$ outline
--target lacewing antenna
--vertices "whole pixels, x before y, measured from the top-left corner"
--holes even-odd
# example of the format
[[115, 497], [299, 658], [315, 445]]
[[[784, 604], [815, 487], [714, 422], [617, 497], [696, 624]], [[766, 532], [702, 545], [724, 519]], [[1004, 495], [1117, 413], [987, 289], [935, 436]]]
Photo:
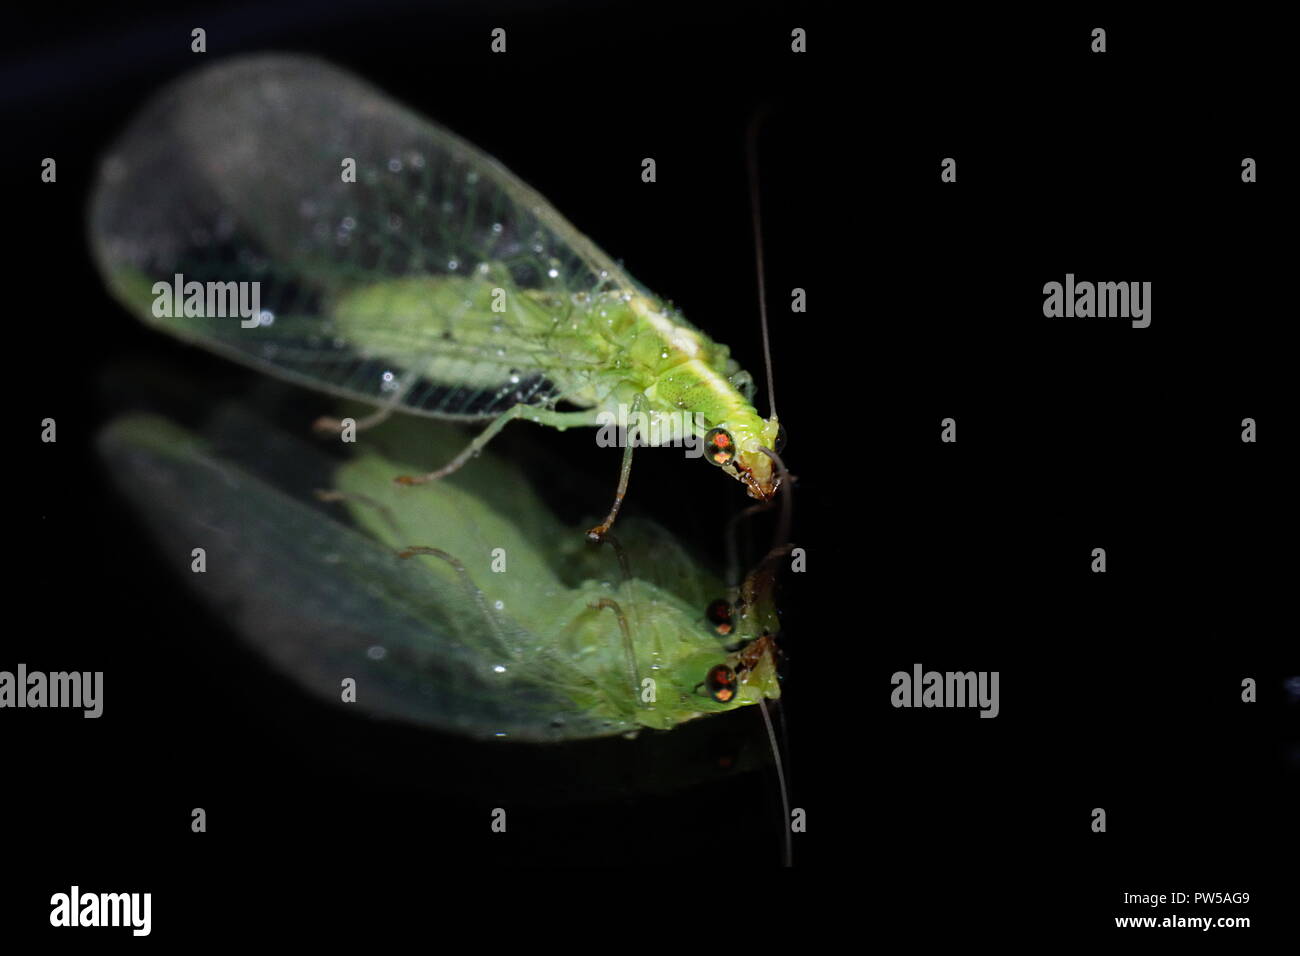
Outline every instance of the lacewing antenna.
[[759, 180], [757, 157], [758, 133], [766, 113], [766, 108], [758, 110], [748, 126], [746, 150], [749, 180], [752, 220], [755, 250], [759, 305], [769, 404], [769, 417], [776, 417], [773, 368], [767, 312], [760, 203]]
[[783, 866], [792, 867], [792, 835], [789, 799], [783, 764], [772, 721], [765, 699], [759, 698], [758, 703], [764, 722], [774, 760], [782, 800], [784, 837], [783, 846]]
[[[761, 327], [769, 403], [769, 416], [777, 417], [766, 297], [758, 165], [757, 158], [758, 134], [766, 111], [760, 110], [753, 118], [748, 129], [746, 149], [749, 180]], [[760, 698], [759, 702], [778, 776], [784, 816], [783, 862], [785, 866], [792, 866], [792, 837], [790, 826], [789, 797], [780, 750], [766, 702]], [[784, 489], [781, 515], [773, 545], [774, 551], [788, 539], [792, 501], [789, 484], [790, 477], [778, 455], [767, 448], [762, 448], [778, 468], [781, 475], [780, 488]], [[754, 513], [755, 509], [751, 508], [741, 513], [743, 517]], [[733, 546], [733, 551], [729, 558], [734, 556], [734, 535], [729, 542]]]

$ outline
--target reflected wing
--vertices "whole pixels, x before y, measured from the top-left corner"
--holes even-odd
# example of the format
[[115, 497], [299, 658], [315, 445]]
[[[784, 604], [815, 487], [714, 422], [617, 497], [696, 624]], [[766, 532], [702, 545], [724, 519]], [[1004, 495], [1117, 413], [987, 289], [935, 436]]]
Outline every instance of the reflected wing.
[[[330, 461], [306, 445], [239, 415], [226, 415], [213, 428], [214, 440], [203, 439], [157, 416], [135, 416], [117, 420], [100, 433], [99, 446], [121, 491], [133, 501], [180, 570], [241, 634], [283, 671], [326, 700], [339, 701], [343, 678], [356, 678], [358, 705], [373, 713], [479, 737], [500, 735], [533, 740], [592, 736], [612, 732], [561, 692], [547, 673], [495, 673], [492, 640], [479, 609], [452, 576], [440, 576], [418, 562], [404, 561], [334, 517], [341, 509], [308, 505], [295, 488], [330, 486]], [[268, 477], [254, 475], [250, 462], [291, 462], [281, 488]], [[205, 548], [207, 572], [190, 573], [191, 550]]]
[[[518, 402], [549, 404], [587, 389], [609, 354], [570, 320], [574, 309], [594, 297], [636, 290], [632, 280], [537, 194], [490, 157], [349, 74], [319, 61], [296, 56], [270, 55], [229, 60], [177, 82], [151, 102], [104, 159], [90, 210], [90, 240], [100, 268], [115, 296], [140, 317], [179, 337], [292, 381], [342, 396], [403, 405], [408, 410], [445, 417], [483, 418]], [[159, 282], [174, 285], [177, 274], [204, 289], [204, 315], [156, 315]], [[260, 323], [245, 329], [228, 297], [256, 281]], [[349, 161], [355, 161], [355, 182], [344, 176]]]

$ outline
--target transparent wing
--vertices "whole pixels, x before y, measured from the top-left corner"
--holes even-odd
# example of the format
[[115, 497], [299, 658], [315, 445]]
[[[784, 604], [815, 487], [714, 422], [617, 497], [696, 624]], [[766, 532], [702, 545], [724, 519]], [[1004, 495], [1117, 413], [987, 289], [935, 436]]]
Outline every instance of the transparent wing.
[[[638, 291], [632, 280], [544, 200], [490, 157], [353, 76], [309, 57], [266, 55], [225, 61], [173, 84], [148, 105], [104, 159], [90, 209], [90, 240], [100, 268], [116, 297], [143, 319], [180, 337], [292, 381], [342, 396], [386, 403], [441, 417], [484, 418], [518, 402], [545, 404], [591, 391], [593, 375], [608, 363], [606, 348], [570, 319], [575, 309], [589, 314], [592, 297]], [[201, 286], [205, 315], [158, 315], [156, 282], [174, 286], [178, 275]], [[227, 284], [258, 282], [259, 322], [245, 329], [229, 296], [251, 288]]]
[[[414, 561], [404, 561], [336, 518], [343, 509], [307, 504], [303, 489], [329, 486], [331, 461], [308, 446], [242, 414], [226, 414], [201, 438], [160, 417], [140, 415], [116, 420], [101, 433], [98, 446], [122, 492], [132, 500], [185, 577], [253, 645], [285, 673], [326, 700], [339, 702], [343, 678], [355, 678], [360, 709], [461, 734], [539, 740], [595, 736], [612, 732], [608, 721], [598, 721], [563, 692], [563, 680], [543, 670], [497, 673], [482, 612], [455, 580]], [[190, 573], [191, 550], [205, 548], [206, 573]], [[254, 462], [281, 470], [275, 480], [254, 473]]]

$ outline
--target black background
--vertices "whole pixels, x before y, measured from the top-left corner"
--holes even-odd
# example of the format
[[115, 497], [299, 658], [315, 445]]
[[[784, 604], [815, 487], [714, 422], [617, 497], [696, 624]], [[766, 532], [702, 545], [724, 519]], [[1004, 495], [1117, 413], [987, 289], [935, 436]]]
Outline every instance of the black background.
[[[672, 299], [762, 377], [743, 130], [766, 107], [759, 162], [777, 395], [796, 486], [794, 539], [808, 550], [808, 570], [785, 585], [786, 725], [792, 803], [809, 813], [793, 858], [808, 883], [832, 877], [830, 899], [883, 925], [937, 919], [997, 940], [1034, 930], [1120, 934], [1112, 917], [1153, 912], [1121, 903], [1123, 892], [1249, 890], [1245, 908], [1180, 907], [1183, 915], [1249, 915], [1260, 940], [1295, 890], [1280, 875], [1295, 849], [1300, 740], [1281, 680], [1300, 669], [1282, 584], [1295, 576], [1282, 453], [1295, 437], [1281, 404], [1292, 364], [1285, 268], [1280, 31], [1258, 20], [1139, 22], [1099, 9], [1045, 18], [855, 15], [803, 5], [630, 8], [336, 4], [308, 8], [232, 7], [38, 14], [4, 38], [8, 398], [19, 428], [10, 460], [10, 618], [0, 668], [105, 670], [105, 717], [23, 710], [3, 712], [5, 842], [22, 861], [3, 907], [6, 930], [48, 927], [49, 895], [69, 888], [153, 891], [155, 937], [220, 924], [206, 890], [235, 893], [247, 912], [270, 915], [295, 891], [341, 900], [415, 892], [450, 879], [490, 898], [495, 883], [457, 875], [515, 863], [616, 865], [655, 871], [618, 889], [684, 897], [746, 917], [763, 867], [780, 863], [780, 803], [771, 769], [684, 787], [664, 774], [677, 746], [497, 753], [362, 719], [309, 698], [263, 664], [190, 596], [111, 490], [92, 450], [94, 432], [119, 409], [106, 399], [105, 373], [127, 361], [183, 370], [219, 398], [243, 393], [254, 376], [149, 332], [106, 297], [85, 251], [84, 207], [99, 152], [160, 82], [223, 55], [271, 49], [310, 51], [345, 65], [501, 159], [649, 287]], [[738, 489], [667, 451], [639, 454], [629, 504], [715, 550]], [[891, 708], [889, 675], [919, 662], [928, 669], [1001, 671], [1001, 716]], [[1153, 325], [1044, 319], [1041, 286], [1070, 272], [1081, 279], [1152, 281]], [[758, 714], [742, 712], [722, 740], [683, 738], [692, 759], [763, 745]], [[544, 438], [612, 483], [618, 463], [571, 432]], [[609, 764], [610, 788], [575, 793], [571, 770]], [[488, 831], [488, 808], [511, 806], [509, 834]], [[360, 904], [330, 910], [329, 922], [365, 925]], [[43, 417], [59, 421], [56, 446], [32, 438]], [[789, 54], [789, 29], [808, 28], [810, 53]], [[509, 54], [487, 52], [492, 27], [508, 29]], [[1110, 52], [1088, 53], [1094, 25], [1108, 27]], [[808, 314], [788, 313], [791, 287], [808, 289]], [[206, 57], [188, 52], [192, 26], [208, 29]], [[42, 157], [58, 158], [58, 185], [38, 181]], [[959, 443], [939, 443], [939, 420], [957, 418]], [[1240, 183], [1241, 157], [1258, 160], [1260, 183]], [[943, 157], [958, 158], [958, 183], [938, 182]], [[209, 833], [189, 832], [193, 806], [207, 808]], [[1241, 418], [1258, 420], [1258, 444], [1239, 441]], [[1108, 573], [1089, 572], [1092, 548], [1107, 548]], [[1240, 703], [1240, 681], [1258, 680], [1259, 703]], [[1090, 832], [1091, 808], [1107, 809], [1108, 833]], [[645, 155], [658, 162], [657, 184], [639, 181]]]

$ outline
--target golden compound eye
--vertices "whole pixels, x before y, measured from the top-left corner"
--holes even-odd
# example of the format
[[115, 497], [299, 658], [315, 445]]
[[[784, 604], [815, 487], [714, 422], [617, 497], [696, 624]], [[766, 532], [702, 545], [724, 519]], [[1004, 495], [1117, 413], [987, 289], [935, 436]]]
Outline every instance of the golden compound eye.
[[735, 459], [736, 455], [734, 440], [729, 432], [721, 428], [713, 428], [705, 435], [706, 451], [706, 456], [711, 463], [720, 466], [728, 465]]
[[716, 701], [722, 703], [729, 703], [734, 699], [737, 688], [737, 677], [735, 671], [726, 664], [713, 666], [707, 673], [704, 684], [710, 696]]
[[706, 617], [714, 631], [721, 636], [728, 636], [734, 631], [733, 614], [733, 608], [730, 602], [723, 598], [719, 598], [710, 603], [706, 611]]

